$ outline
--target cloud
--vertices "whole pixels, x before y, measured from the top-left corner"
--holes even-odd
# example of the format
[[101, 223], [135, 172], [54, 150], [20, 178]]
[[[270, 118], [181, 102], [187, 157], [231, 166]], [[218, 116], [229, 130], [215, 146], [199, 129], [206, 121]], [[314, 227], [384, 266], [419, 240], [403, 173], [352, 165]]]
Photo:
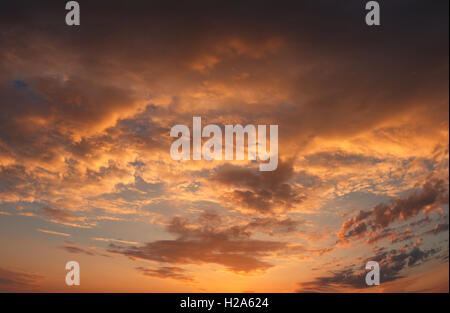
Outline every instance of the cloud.
[[305, 161], [308, 166], [317, 166], [329, 168], [330, 167], [349, 167], [357, 165], [358, 166], [362, 166], [373, 165], [384, 161], [380, 159], [372, 156], [367, 156], [360, 154], [351, 153], [340, 150], [336, 151], [324, 152], [324, 151], [306, 155], [305, 157]]
[[44, 216], [48, 217], [50, 222], [60, 224], [67, 226], [79, 228], [90, 228], [96, 224], [96, 222], [89, 222], [86, 217], [75, 216], [68, 212], [64, 210], [47, 207], [42, 207], [41, 210], [43, 212]]
[[256, 271], [264, 271], [274, 266], [263, 259], [276, 253], [287, 252], [291, 247], [286, 242], [258, 240], [251, 238], [251, 233], [244, 228], [234, 226], [221, 228], [216, 224], [210, 224], [205, 222], [198, 224], [190, 224], [188, 220], [176, 217], [166, 226], [169, 232], [177, 236], [175, 240], [161, 240], [149, 242], [142, 246], [125, 247], [113, 244], [108, 245], [108, 252], [119, 253], [134, 259], [150, 260], [164, 263], [179, 264], [199, 264], [206, 263], [219, 264], [236, 273], [248, 273]]
[[260, 172], [255, 169], [251, 169], [237, 166], [226, 165], [219, 168], [211, 179], [213, 182], [217, 182], [232, 189], [232, 191], [223, 193], [223, 199], [233, 205], [239, 208], [249, 209], [261, 213], [270, 213], [277, 209], [283, 209], [287, 210], [299, 204], [305, 199], [305, 195], [302, 194], [302, 190], [289, 183], [294, 176], [292, 162], [280, 162], [277, 169], [272, 172]]
[[130, 184], [126, 184], [120, 183], [115, 186], [114, 192], [107, 194], [102, 195], [103, 198], [108, 199], [121, 199], [132, 202], [157, 197], [163, 194], [164, 188], [164, 183], [161, 182], [153, 183], [146, 182], [143, 178], [135, 175], [134, 183]]
[[91, 239], [97, 241], [110, 242], [114, 242], [124, 244], [136, 245], [139, 244], [138, 242], [122, 240], [120, 239], [102, 238], [93, 238]]
[[[109, 250], [128, 256], [162, 263], [168, 267], [150, 268], [149, 274], [167, 272], [190, 276], [172, 268], [189, 264], [217, 264], [231, 271], [242, 273], [262, 272], [286, 260], [287, 256], [308, 252], [313, 256], [353, 258], [362, 253], [358, 248], [342, 254], [337, 247], [315, 247], [315, 241], [333, 241], [334, 230], [341, 228], [340, 243], [360, 238], [373, 245], [383, 240], [387, 247], [417, 238], [416, 228], [425, 227], [429, 221], [409, 225], [410, 232], [393, 224], [437, 209], [448, 210], [442, 186], [432, 180], [421, 190], [404, 197], [404, 191], [420, 186], [430, 175], [448, 181], [448, 0], [436, 0], [426, 7], [423, 0], [410, 0], [406, 11], [403, 2], [386, 1], [381, 31], [368, 31], [361, 19], [361, 1], [226, 1], [216, 2], [142, 1], [131, 6], [122, 1], [109, 0], [106, 15], [104, 3], [92, 1], [83, 4], [84, 17], [78, 30], [62, 25], [60, 4], [53, 0], [41, 3], [19, 0], [3, 2], [0, 17], [0, 64], [0, 212], [14, 212], [14, 207], [25, 206], [20, 215], [37, 216], [54, 223], [74, 227], [83, 239], [94, 237], [88, 228], [114, 224], [124, 233], [132, 229], [139, 232], [143, 223], [150, 223], [155, 240], [138, 242], [96, 237], [98, 241], [109, 242]], [[218, 124], [279, 124], [280, 167], [272, 173], [260, 173], [252, 162], [171, 161], [169, 130], [174, 124], [188, 124], [199, 114], [205, 122]], [[204, 214], [198, 219], [177, 217], [215, 208], [223, 215]], [[89, 249], [68, 244], [64, 251], [72, 253], [95, 253]], [[373, 208], [352, 216], [341, 225], [340, 217], [357, 208]], [[33, 224], [40, 221], [13, 216], [4, 219]], [[427, 236], [425, 240], [443, 246], [440, 236]], [[380, 203], [389, 197], [398, 197], [389, 203]], [[167, 233], [159, 233], [165, 223]], [[435, 232], [446, 229], [444, 223]]]
[[408, 229], [405, 230], [405, 231], [392, 234], [391, 241], [392, 243], [396, 243], [406, 241], [411, 239], [415, 237], [415, 235]]
[[65, 240], [65, 245], [63, 246], [58, 247], [58, 249], [62, 250], [68, 253], [75, 254], [84, 254], [90, 256], [98, 256], [110, 258], [112, 257], [110, 254], [104, 253], [98, 250], [95, 246], [83, 247], [73, 242], [67, 240], [66, 242]]
[[426, 232], [426, 234], [435, 234], [435, 235], [445, 231], [448, 231], [449, 229], [449, 224], [447, 223], [439, 223], [441, 224], [436, 224], [434, 228]]
[[249, 221], [249, 223], [244, 227], [250, 230], [256, 231], [260, 231], [265, 232], [272, 236], [278, 236], [284, 234], [291, 233], [297, 231], [299, 226], [304, 224], [306, 222], [303, 220], [295, 220], [291, 218], [280, 219], [272, 218], [267, 217], [267, 218], [262, 217], [260, 218], [255, 218]]
[[366, 235], [370, 229], [373, 230], [384, 229], [394, 222], [408, 219], [417, 216], [421, 211], [430, 210], [430, 208], [436, 208], [440, 205], [448, 204], [448, 188], [444, 181], [440, 179], [431, 179], [425, 183], [420, 191], [416, 191], [404, 198], [399, 198], [392, 200], [390, 204], [386, 204], [382, 203], [375, 206], [370, 211], [360, 211], [358, 215], [345, 221], [342, 226], [338, 234], [339, 239], [345, 242], [351, 239], [355, 239], [360, 238]]
[[81, 248], [74, 245], [65, 245], [67, 246], [59, 247], [63, 250], [64, 250], [69, 253], [76, 254], [85, 254], [91, 256], [97, 255], [95, 253], [86, 249]]
[[0, 267], [0, 291], [7, 292], [11, 292], [30, 291], [39, 287], [39, 283], [44, 277], [38, 274], [20, 270], [14, 269], [9, 269]]
[[374, 244], [384, 239], [385, 240], [389, 240], [392, 244], [397, 243], [409, 240], [414, 238], [418, 235], [413, 234], [410, 229], [406, 229], [403, 231], [394, 231], [388, 228], [387, 229], [383, 229], [379, 231], [372, 231], [367, 234], [368, 238], [367, 237], [366, 243], [370, 245]]
[[44, 233], [55, 235], [67, 237], [71, 236], [70, 234], [59, 232], [49, 230], [41, 229], [37, 229], [37, 231]]
[[47, 207], [45, 207], [41, 208], [41, 209], [45, 215], [51, 218], [54, 218], [61, 221], [67, 222], [77, 220], [75, 219], [78, 219], [68, 212], [64, 211], [64, 210]]
[[147, 276], [166, 279], [167, 278], [178, 280], [185, 282], [193, 282], [194, 278], [190, 276], [186, 275], [186, 270], [183, 269], [178, 267], [163, 267], [153, 268], [137, 267], [136, 269], [144, 275]]
[[375, 255], [363, 261], [361, 266], [352, 265], [340, 270], [334, 271], [327, 276], [319, 276], [312, 281], [299, 283], [299, 292], [343, 292], [355, 289], [362, 289], [371, 288], [365, 284], [365, 277], [368, 272], [364, 269], [367, 261], [375, 261], [379, 263], [380, 267], [380, 282], [381, 286], [386, 283], [400, 279], [405, 277], [402, 271], [405, 269], [417, 266], [429, 260], [430, 257], [438, 253], [440, 251], [435, 249], [423, 250], [417, 247], [414, 247], [408, 251], [402, 249], [396, 250], [392, 250], [388, 252], [381, 250]]

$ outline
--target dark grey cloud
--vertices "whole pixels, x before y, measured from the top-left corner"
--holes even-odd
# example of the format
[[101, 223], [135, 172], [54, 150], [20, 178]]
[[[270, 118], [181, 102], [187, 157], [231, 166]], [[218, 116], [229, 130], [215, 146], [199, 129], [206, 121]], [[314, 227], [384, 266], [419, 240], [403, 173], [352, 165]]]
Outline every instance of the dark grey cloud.
[[66, 222], [72, 221], [78, 219], [75, 217], [70, 213], [64, 210], [48, 207], [42, 207], [41, 210], [45, 216]]
[[289, 209], [293, 206], [302, 202], [306, 197], [302, 190], [295, 188], [291, 181], [295, 174], [293, 168], [292, 161], [281, 161], [276, 170], [272, 172], [261, 172], [256, 169], [252, 169], [238, 166], [226, 165], [217, 169], [211, 179], [213, 181], [233, 188], [234, 190], [224, 194], [224, 198], [235, 205], [253, 210], [262, 213], [271, 213], [277, 207], [281, 207], [284, 209]]
[[260, 231], [268, 233], [270, 235], [276, 235], [278, 236], [282, 234], [290, 233], [294, 232], [298, 230], [299, 226], [303, 225], [307, 221], [301, 220], [295, 220], [291, 218], [280, 219], [268, 217], [264, 218], [263, 216], [259, 218], [255, 218], [249, 221], [245, 228], [253, 231]]
[[175, 217], [167, 226], [167, 230], [177, 237], [172, 240], [161, 240], [149, 242], [142, 246], [122, 246], [111, 243], [108, 247], [109, 252], [122, 254], [133, 259], [148, 260], [172, 264], [195, 264], [210, 263], [222, 265], [232, 271], [245, 273], [255, 271], [264, 271], [273, 266], [263, 259], [277, 253], [300, 252], [299, 247], [290, 247], [286, 242], [251, 239], [252, 233], [250, 229], [262, 225], [261, 221], [257, 221], [249, 229], [240, 226], [220, 227], [220, 220], [215, 216], [207, 214], [201, 217], [195, 224], [186, 219]]
[[435, 235], [449, 230], [449, 224], [447, 223], [438, 223], [440, 224], [436, 224], [434, 228], [426, 232], [426, 234], [435, 234]]
[[[119, 1], [82, 3], [83, 24], [77, 29], [65, 27], [63, 3], [59, 1], [48, 1], [38, 4], [20, 1], [5, 1], [0, 26], [6, 30], [1, 38], [21, 58], [42, 54], [38, 46], [30, 44], [33, 37], [46, 39], [51, 42], [55, 50], [68, 50], [68, 60], [73, 61], [71, 54], [76, 55], [76, 61], [94, 77], [110, 74], [139, 72], [148, 79], [148, 83], [163, 88], [170, 76], [172, 81], [185, 78], [193, 82], [201, 82], [202, 76], [186, 71], [186, 63], [203, 56], [230, 39], [239, 38], [254, 52], [265, 52], [260, 43], [275, 38], [282, 38], [290, 52], [274, 58], [272, 71], [277, 74], [285, 74], [292, 88], [311, 100], [299, 107], [297, 97], [287, 103], [279, 103], [281, 109], [273, 114], [271, 118], [282, 121], [287, 133], [308, 137], [323, 134], [335, 135], [349, 133], [372, 126], [385, 117], [400, 114], [414, 103], [410, 100], [433, 95], [434, 99], [444, 100], [448, 84], [448, 2], [439, 0], [428, 6], [426, 1], [382, 1], [383, 25], [378, 29], [368, 28], [364, 22], [365, 9], [360, 0], [342, 2], [316, 1], [232, 1], [196, 2], [158, 1], [138, 2], [129, 5]], [[69, 123], [83, 115], [83, 120], [94, 120], [105, 115], [125, 95], [114, 89], [93, 94], [73, 117], [66, 113]], [[109, 92], [116, 93], [117, 102], [95, 101], [101, 109], [91, 113], [88, 105], [95, 97]], [[303, 63], [308, 64], [309, 70], [301, 74], [289, 75]], [[80, 92], [81, 98], [92, 90], [102, 90], [102, 86], [87, 84], [86, 91]], [[232, 55], [241, 52], [235, 47], [230, 47], [223, 53]], [[253, 112], [253, 118], [268, 117], [265, 112]], [[436, 102], [434, 108], [449, 112], [447, 107]], [[23, 81], [15, 87], [31, 86], [31, 82]], [[231, 68], [223, 61], [222, 74]], [[61, 106], [62, 110], [70, 110], [70, 106]], [[83, 85], [81, 77], [75, 86]], [[251, 68], [249, 63], [241, 69]], [[6, 73], [13, 74], [9, 67]]]
[[354, 288], [361, 289], [370, 288], [365, 282], [366, 271], [365, 266], [366, 262], [371, 261], [377, 261], [380, 265], [380, 284], [396, 280], [405, 277], [401, 272], [405, 269], [420, 265], [432, 259], [431, 257], [435, 255], [441, 251], [437, 249], [422, 250], [416, 246], [408, 250], [402, 249], [386, 251], [380, 249], [377, 254], [361, 262], [361, 266], [352, 265], [340, 270], [332, 272], [327, 276], [320, 276], [309, 282], [299, 283], [300, 288], [299, 292], [336, 292], [345, 291], [345, 288]]
[[360, 211], [358, 215], [344, 222], [339, 233], [339, 239], [346, 241], [352, 238], [359, 238], [366, 235], [369, 230], [374, 230], [384, 229], [394, 222], [411, 218], [416, 216], [428, 206], [448, 205], [448, 185], [443, 179], [429, 179], [422, 187], [420, 191], [416, 191], [404, 198], [393, 199], [390, 204], [381, 203], [375, 206], [370, 210], [366, 211]]
[[134, 183], [126, 184], [120, 183], [115, 186], [115, 191], [111, 193], [102, 195], [102, 197], [109, 200], [122, 199], [126, 201], [132, 202], [136, 200], [143, 200], [151, 198], [157, 197], [163, 194], [165, 184], [161, 182], [153, 183], [146, 182], [143, 178], [139, 176], [135, 176], [135, 180]]
[[306, 155], [305, 160], [307, 165], [328, 167], [355, 166], [363, 166], [368, 164], [371, 165], [383, 162], [383, 160], [375, 157], [358, 154], [354, 154], [343, 151], [337, 150], [338, 151], [326, 152], [320, 152]]
[[91, 251], [75, 246], [70, 245], [66, 245], [68, 246], [64, 246], [60, 248], [64, 250], [67, 252], [74, 254], [85, 254], [90, 256], [94, 256], [95, 254]]

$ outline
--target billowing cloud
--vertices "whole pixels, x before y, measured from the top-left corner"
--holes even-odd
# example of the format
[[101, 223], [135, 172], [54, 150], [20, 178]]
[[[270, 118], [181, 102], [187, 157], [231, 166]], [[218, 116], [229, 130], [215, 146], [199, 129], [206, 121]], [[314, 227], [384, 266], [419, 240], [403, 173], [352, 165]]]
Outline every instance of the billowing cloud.
[[230, 165], [219, 168], [211, 180], [232, 188], [231, 191], [224, 193], [223, 198], [231, 204], [241, 208], [248, 209], [262, 213], [269, 213], [278, 208], [284, 209], [288, 210], [294, 206], [301, 203], [305, 197], [302, 193], [301, 189], [295, 187], [290, 181], [294, 176], [292, 162], [281, 162], [276, 170], [272, 172], [260, 172], [256, 169], [251, 169]]
[[394, 222], [408, 219], [416, 216], [421, 212], [426, 210], [429, 212], [432, 208], [436, 209], [441, 205], [448, 205], [448, 186], [443, 180], [437, 179], [431, 179], [425, 183], [420, 191], [416, 191], [404, 198], [399, 198], [392, 200], [391, 204], [378, 204], [368, 211], [360, 211], [358, 215], [344, 222], [338, 235], [341, 240], [346, 241], [350, 239], [363, 237], [371, 230], [375, 231], [380, 229], [384, 229]]
[[403, 270], [417, 266], [421, 263], [428, 261], [430, 257], [435, 255], [441, 251], [433, 249], [424, 251], [417, 247], [414, 247], [408, 250], [401, 249], [388, 251], [381, 250], [375, 255], [362, 262], [364, 266], [358, 266], [352, 265], [340, 270], [335, 271], [326, 276], [317, 277], [314, 281], [299, 283], [300, 288], [299, 292], [340, 292], [358, 289], [364, 289], [369, 288], [365, 281], [365, 277], [368, 271], [364, 269], [366, 262], [371, 261], [375, 261], [379, 263], [380, 267], [380, 283], [381, 285], [404, 277]]
[[161, 240], [147, 243], [142, 246], [125, 247], [110, 243], [108, 248], [109, 252], [119, 253], [134, 259], [139, 259], [174, 264], [197, 264], [208, 263], [219, 264], [234, 272], [245, 273], [256, 271], [265, 271], [273, 265], [263, 259], [274, 254], [288, 250], [290, 245], [285, 242], [259, 240], [251, 238], [252, 233], [243, 228], [235, 226], [222, 228], [217, 224], [204, 223], [196, 224], [190, 224], [188, 220], [176, 217], [167, 226], [167, 230], [178, 237], [173, 240]]
[[[107, 243], [109, 251], [145, 261], [150, 267], [138, 267], [147, 285], [146, 276], [177, 279], [188, 283], [191, 277], [204, 284], [192, 268], [220, 266], [231, 272], [267, 275], [270, 285], [275, 266], [304, 276], [311, 267], [330, 284], [354, 286], [360, 268], [350, 268], [331, 277], [319, 271], [335, 261], [348, 265], [368, 249], [396, 250], [390, 257], [402, 254], [397, 246], [417, 244], [417, 250], [403, 261], [420, 264], [431, 249], [445, 249], [448, 242], [442, 239], [448, 229], [449, 106], [448, 101], [448, 0], [409, 0], [407, 11], [402, 1], [384, 1], [382, 25], [377, 31], [364, 24], [362, 1], [218, 1], [182, 2], [173, 0], [129, 3], [112, 0], [106, 4], [96, 1], [81, 3], [82, 20], [79, 28], [64, 25], [64, 8], [59, 1], [32, 2], [23, 0], [4, 0], [0, 18], [0, 225], [8, 239], [3, 250], [12, 255], [0, 263], [5, 268], [23, 255], [9, 248], [11, 241], [26, 245], [30, 261], [36, 257], [34, 241], [29, 239], [39, 229], [49, 235], [44, 240], [56, 240], [49, 234], [70, 234], [74, 241], [56, 249], [55, 254], [76, 253], [88, 255], [94, 264], [103, 265], [102, 250]], [[202, 116], [202, 125], [273, 124], [279, 125], [279, 165], [275, 172], [260, 172], [252, 161], [175, 161], [170, 158], [170, 128], [177, 124], [191, 125], [193, 116]], [[125, 266], [134, 270], [137, 262], [129, 261], [99, 267], [100, 282], [111, 268], [120, 273]], [[289, 287], [298, 280], [295, 275], [284, 280]], [[392, 278], [407, 274], [392, 269]], [[259, 291], [262, 286], [249, 284], [248, 289]], [[355, 240], [358, 245], [339, 245]], [[423, 268], [409, 268], [413, 274]], [[81, 242], [94, 245], [86, 248]], [[57, 224], [59, 231], [50, 230]]]

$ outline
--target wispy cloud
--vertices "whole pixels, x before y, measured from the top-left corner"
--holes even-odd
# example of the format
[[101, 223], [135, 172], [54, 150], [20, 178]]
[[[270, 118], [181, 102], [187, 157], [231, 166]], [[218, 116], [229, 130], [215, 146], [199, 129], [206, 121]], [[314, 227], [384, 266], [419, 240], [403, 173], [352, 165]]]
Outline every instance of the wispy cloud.
[[104, 238], [100, 238], [96, 237], [91, 239], [97, 241], [110, 242], [114, 242], [124, 244], [135, 245], [139, 244], [139, 242], [129, 241], [118, 239]]
[[37, 229], [37, 231], [44, 233], [55, 235], [67, 237], [71, 236], [70, 234], [59, 232], [49, 230], [41, 229]]

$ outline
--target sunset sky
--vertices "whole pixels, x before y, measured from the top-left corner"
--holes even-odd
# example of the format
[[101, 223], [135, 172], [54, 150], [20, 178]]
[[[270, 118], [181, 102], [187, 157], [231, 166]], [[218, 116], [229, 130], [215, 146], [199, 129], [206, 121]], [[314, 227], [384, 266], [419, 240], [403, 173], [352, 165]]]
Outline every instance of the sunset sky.
[[[227, 1], [80, 1], [81, 26], [65, 25], [65, 1], [39, 1], [5, 0], [0, 3], [0, 292], [73, 292], [449, 292], [449, 2], [445, 0], [380, 1], [381, 26], [365, 25], [365, 0], [271, 1], [267, 0]], [[192, 116], [200, 116], [204, 124], [279, 125], [279, 167], [274, 172], [262, 172], [255, 161], [174, 161], [170, 156], [170, 128], [178, 123], [192, 127]], [[366, 261], [376, 261], [380, 263], [381, 285], [369, 287], [364, 283]], [[65, 286], [66, 262], [74, 260], [81, 265], [81, 286]]]

